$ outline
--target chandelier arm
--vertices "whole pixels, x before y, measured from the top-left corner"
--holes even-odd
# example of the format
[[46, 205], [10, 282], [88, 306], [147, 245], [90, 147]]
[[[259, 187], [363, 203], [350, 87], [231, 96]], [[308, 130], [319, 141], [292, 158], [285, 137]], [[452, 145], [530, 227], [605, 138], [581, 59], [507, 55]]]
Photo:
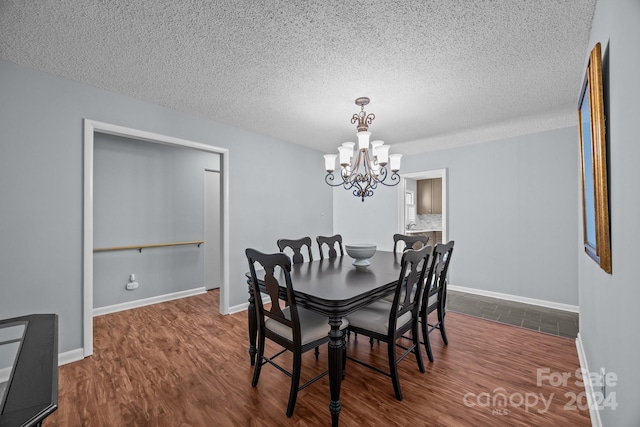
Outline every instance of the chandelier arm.
[[375, 159], [372, 160], [369, 156], [368, 151], [366, 151], [364, 157], [365, 157], [364, 166], [365, 172], [365, 176], [367, 176], [369, 180], [372, 184], [372, 188], [375, 189], [375, 185], [379, 180], [378, 174], [374, 173]]
[[357, 123], [357, 131], [368, 131], [368, 126], [372, 124], [372, 123], [375, 118], [375, 114], [371, 113], [368, 114], [363, 110], [358, 113], [353, 114], [351, 121], [352, 125]]
[[363, 152], [359, 149], [357, 155], [354, 160], [351, 168], [352, 174], [352, 175], [356, 172], [357, 172], [360, 166], [363, 161]]
[[376, 181], [381, 183], [384, 184], [383, 180], [384, 181], [385, 181], [388, 175], [388, 171], [386, 167], [380, 167]]
[[342, 185], [344, 189], [349, 190], [354, 187], [354, 182], [351, 180], [344, 179]]
[[372, 122], [375, 118], [375, 114], [371, 113], [369, 113], [366, 117], [364, 121], [367, 125], [371, 125]]
[[325, 176], [325, 183], [333, 187], [343, 186], [343, 182], [339, 182], [335, 184], [332, 182], [336, 179], [332, 171]]
[[352, 187], [356, 187], [353, 190], [353, 195], [357, 197], [364, 197], [363, 194], [365, 194], [365, 191], [358, 180], [354, 180], [353, 183]]
[[386, 167], [385, 170], [385, 178], [380, 183], [386, 186], [390, 187], [399, 184], [400, 180], [400, 176], [397, 172], [393, 172], [390, 176], [391, 183], [383, 182], [389, 176], [386, 171]]

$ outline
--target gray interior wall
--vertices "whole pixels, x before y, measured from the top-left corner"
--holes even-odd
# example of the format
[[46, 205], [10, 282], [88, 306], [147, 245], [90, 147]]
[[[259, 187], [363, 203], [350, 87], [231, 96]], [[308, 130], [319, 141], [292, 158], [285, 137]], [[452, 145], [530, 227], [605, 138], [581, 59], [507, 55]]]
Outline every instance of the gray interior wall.
[[[204, 240], [204, 169], [220, 170], [219, 154], [98, 133], [94, 136], [94, 247], [99, 248]], [[94, 308], [107, 306], [200, 287], [204, 286], [204, 246], [182, 246], [145, 249], [140, 252], [133, 250], [94, 253]], [[127, 291], [125, 286], [131, 273], [136, 274], [137, 290]]]
[[[577, 126], [541, 133], [404, 157], [402, 172], [407, 173], [448, 168], [448, 216], [449, 238], [456, 241], [454, 260], [450, 266], [451, 284], [459, 286], [573, 305], [578, 305], [576, 249], [577, 229], [576, 215], [578, 174]], [[363, 203], [341, 188], [334, 190], [334, 232], [343, 232], [346, 242], [356, 240], [377, 243], [379, 248], [392, 248], [392, 234], [398, 231], [397, 187], [382, 187]]]
[[230, 307], [247, 301], [247, 286], [243, 275], [248, 269], [243, 250], [250, 245], [264, 251], [276, 251], [276, 238], [288, 235], [294, 236], [328, 234], [332, 232], [332, 192], [324, 182], [322, 153], [213, 122], [204, 118], [186, 114], [33, 70], [0, 60], [0, 213], [0, 267], [1, 279], [0, 314], [4, 318], [33, 313], [59, 313], [59, 348], [61, 352], [82, 348], [82, 270], [83, 118], [90, 119], [193, 141], [229, 149]]
[[375, 244], [379, 250], [392, 250], [393, 246], [392, 235], [398, 232], [399, 211], [398, 206], [398, 187], [388, 188], [380, 185], [372, 197], [367, 197], [363, 203], [359, 197], [355, 197], [352, 192], [339, 187], [334, 189], [333, 213], [334, 233], [342, 235], [344, 244], [366, 243]]
[[[609, 194], [611, 234], [612, 274], [607, 274], [583, 252], [581, 228], [578, 240], [579, 256], [580, 334], [590, 372], [599, 372], [601, 367], [617, 376], [616, 386], [607, 386], [607, 392], [612, 393], [618, 404], [617, 408], [605, 407], [600, 414], [603, 426], [640, 426], [640, 371], [637, 360], [640, 349], [637, 332], [640, 321], [638, 306], [640, 291], [638, 275], [640, 231], [640, 193], [637, 186], [640, 181], [640, 149], [638, 127], [640, 88], [638, 73], [640, 66], [640, 3], [636, 0], [597, 0], [589, 47], [585, 54], [585, 68], [591, 48], [598, 42], [602, 44], [604, 58], [603, 65], [606, 123], [608, 131]], [[580, 205], [575, 208], [576, 217], [581, 215]]]

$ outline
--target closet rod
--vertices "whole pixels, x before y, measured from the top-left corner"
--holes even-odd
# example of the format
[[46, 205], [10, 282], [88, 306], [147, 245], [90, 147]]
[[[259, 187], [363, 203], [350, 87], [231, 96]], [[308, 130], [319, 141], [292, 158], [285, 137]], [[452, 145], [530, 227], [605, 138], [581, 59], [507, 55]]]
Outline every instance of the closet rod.
[[94, 248], [93, 252], [100, 252], [111, 251], [126, 250], [137, 249], [141, 253], [142, 249], [152, 248], [173, 246], [190, 245], [197, 245], [199, 248], [201, 244], [205, 244], [203, 240], [198, 240], [196, 241], [189, 241], [179, 242], [165, 243], [142, 245], [122, 246], [103, 248]]

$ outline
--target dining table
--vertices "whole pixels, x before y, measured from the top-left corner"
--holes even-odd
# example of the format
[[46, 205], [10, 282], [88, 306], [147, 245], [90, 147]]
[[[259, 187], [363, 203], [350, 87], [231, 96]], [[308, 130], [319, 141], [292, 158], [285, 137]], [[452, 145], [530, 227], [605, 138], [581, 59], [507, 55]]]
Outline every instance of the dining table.
[[[341, 409], [340, 392], [343, 376], [342, 367], [344, 332], [340, 327], [345, 316], [394, 292], [400, 274], [402, 253], [383, 251], [376, 251], [366, 267], [352, 265], [352, 258], [344, 256], [311, 261], [292, 265], [291, 278], [297, 305], [321, 314], [327, 317], [330, 326], [328, 348], [328, 371], [330, 386], [330, 400], [329, 407], [333, 426], [338, 427]], [[257, 322], [255, 301], [250, 282], [251, 276], [247, 273], [249, 288], [248, 324], [249, 328], [249, 352], [251, 365], [255, 364], [256, 354]], [[265, 271], [257, 271], [258, 285], [263, 290], [262, 278]], [[283, 285], [281, 291], [286, 291]], [[278, 281], [284, 284], [284, 280]]]

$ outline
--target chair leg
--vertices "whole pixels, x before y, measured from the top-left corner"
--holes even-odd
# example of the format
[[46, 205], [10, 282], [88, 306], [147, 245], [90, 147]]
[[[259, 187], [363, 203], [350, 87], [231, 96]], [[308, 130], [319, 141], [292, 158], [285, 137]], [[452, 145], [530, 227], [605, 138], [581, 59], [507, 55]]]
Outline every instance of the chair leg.
[[391, 342], [387, 343], [389, 364], [391, 379], [393, 384], [395, 395], [400, 402], [403, 398], [400, 386], [398, 374], [396, 352], [396, 348], [395, 339]]
[[427, 315], [423, 315], [425, 316], [422, 316], [422, 333], [424, 341], [425, 351], [426, 349], [428, 359], [432, 363], [434, 362], [434, 358], [432, 352], [429, 339], [429, 332], [428, 330], [429, 326], [427, 320]]
[[370, 338], [369, 340], [371, 349], [373, 349], [374, 343], [374, 338]]
[[314, 353], [316, 361], [318, 361], [319, 355], [319, 348], [317, 347], [315, 347], [315, 349]]
[[259, 332], [258, 345], [257, 357], [256, 359], [257, 361], [254, 366], [254, 372], [252, 382], [252, 387], [256, 387], [258, 383], [259, 377], [261, 372], [261, 368], [263, 364], [263, 360], [265, 343], [265, 339], [263, 334]]
[[415, 320], [412, 326], [412, 330], [413, 340], [414, 351], [420, 372], [423, 373], [425, 372], [425, 367], [421, 355], [419, 335], [419, 329], [417, 320]]
[[296, 403], [301, 371], [301, 353], [297, 352], [294, 352], [293, 357], [293, 366], [291, 383], [289, 399], [286, 414], [287, 417], [291, 417], [294, 411], [295, 405]]
[[444, 343], [446, 345], [448, 345], [448, 340], [446, 334], [444, 323], [444, 320], [446, 313], [442, 313], [438, 312], [439, 329]]

